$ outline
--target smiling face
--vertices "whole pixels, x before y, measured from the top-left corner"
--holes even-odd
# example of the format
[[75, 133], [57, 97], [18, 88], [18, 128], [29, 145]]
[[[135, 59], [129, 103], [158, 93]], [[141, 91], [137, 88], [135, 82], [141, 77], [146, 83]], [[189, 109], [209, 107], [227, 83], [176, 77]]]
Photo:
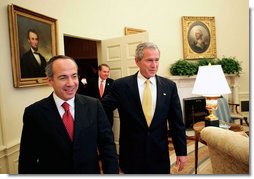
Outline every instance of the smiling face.
[[66, 101], [74, 97], [77, 91], [79, 85], [78, 74], [77, 70], [78, 72], [77, 66], [72, 60], [68, 59], [59, 59], [55, 61], [54, 61], [52, 65], [52, 67], [53, 77], [47, 79], [50, 86], [52, 86], [56, 95], [63, 100]]
[[101, 70], [98, 71], [99, 75], [102, 80], [106, 80], [109, 76], [110, 72], [110, 69], [106, 66], [101, 66]]
[[136, 57], [135, 61], [140, 70], [140, 72], [144, 77], [148, 79], [155, 76], [158, 70], [159, 64], [160, 52], [158, 50], [150, 48], [145, 48], [143, 52], [144, 52], [143, 58], [140, 60], [139, 61]]

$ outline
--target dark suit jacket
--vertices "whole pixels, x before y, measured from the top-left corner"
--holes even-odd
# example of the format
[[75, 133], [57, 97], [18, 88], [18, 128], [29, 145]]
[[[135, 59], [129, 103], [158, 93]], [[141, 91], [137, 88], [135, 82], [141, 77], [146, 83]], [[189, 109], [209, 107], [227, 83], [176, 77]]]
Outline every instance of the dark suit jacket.
[[23, 55], [20, 62], [21, 70], [21, 78], [27, 78], [42, 77], [46, 77], [45, 70], [46, 65], [47, 63], [44, 57], [40, 54], [39, 54], [41, 61], [41, 65], [39, 65], [33, 54], [33, 53], [30, 48], [30, 50]]
[[[89, 80], [88, 81], [88, 86], [87, 84], [88, 91], [88, 95], [92, 97], [98, 98], [100, 100], [106, 96], [109, 92], [112, 85], [114, 81], [113, 79], [109, 78], [106, 79], [106, 83], [104, 91], [102, 98], [101, 97], [99, 92], [99, 88], [98, 83], [99, 77], [95, 77], [97, 78], [93, 78]], [[113, 124], [113, 111], [110, 113], [108, 113], [108, 118], [112, 126]]]
[[157, 88], [157, 102], [154, 116], [150, 127], [148, 128], [145, 117], [143, 112], [138, 90], [137, 79], [137, 74], [131, 76], [125, 77], [114, 81], [110, 92], [102, 101], [103, 106], [106, 111], [111, 111], [118, 107], [120, 118], [120, 138], [119, 142], [120, 146], [119, 160], [120, 168], [126, 173], [169, 173], [170, 171], [169, 151], [168, 147], [167, 126], [167, 120], [171, 129], [173, 142], [177, 156], [182, 156], [187, 154], [186, 145], [185, 128], [182, 117], [182, 113], [176, 85], [173, 81], [162, 77], [156, 76]]
[[106, 79], [106, 83], [104, 91], [102, 98], [101, 97], [99, 91], [98, 81], [99, 77], [95, 77], [97, 78], [93, 78], [89, 80], [88, 81], [89, 96], [90, 96], [100, 99], [100, 100], [109, 93], [111, 87], [114, 81], [113, 79], [109, 78]]
[[56, 106], [52, 94], [49, 97], [35, 103], [25, 109], [23, 120], [24, 123], [21, 140], [19, 162], [19, 173], [34, 173], [45, 174], [54, 173], [58, 174], [69, 173], [77, 173], [96, 174], [100, 172], [99, 168], [97, 147], [100, 153], [103, 166], [103, 173], [118, 173], [118, 164], [116, 150], [114, 140], [113, 133], [102, 106], [99, 100], [77, 94], [75, 98], [75, 110], [74, 133], [74, 140], [72, 143], [69, 137]]

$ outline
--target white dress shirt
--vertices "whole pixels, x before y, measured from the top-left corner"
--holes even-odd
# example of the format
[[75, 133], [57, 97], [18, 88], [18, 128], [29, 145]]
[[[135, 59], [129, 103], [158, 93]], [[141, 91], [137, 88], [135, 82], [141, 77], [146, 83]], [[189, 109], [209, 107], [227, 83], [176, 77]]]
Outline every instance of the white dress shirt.
[[70, 111], [73, 118], [74, 120], [75, 118], [75, 114], [74, 116], [75, 112], [74, 110], [75, 108], [74, 101], [75, 97], [67, 101], [65, 101], [59, 98], [55, 93], [54, 91], [53, 96], [54, 100], [56, 104], [58, 110], [61, 117], [62, 118], [65, 112], [64, 108], [62, 106], [63, 103], [66, 102], [70, 105]]
[[32, 51], [34, 56], [37, 61], [40, 66], [41, 64], [41, 60], [39, 54], [36, 54], [34, 50], [31, 48]]

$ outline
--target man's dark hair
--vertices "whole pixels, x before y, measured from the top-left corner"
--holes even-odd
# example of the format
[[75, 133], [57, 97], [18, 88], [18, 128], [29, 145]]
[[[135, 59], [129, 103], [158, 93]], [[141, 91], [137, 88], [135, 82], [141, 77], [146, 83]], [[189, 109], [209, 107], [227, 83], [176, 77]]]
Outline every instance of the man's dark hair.
[[67, 59], [72, 60], [76, 65], [78, 70], [78, 66], [74, 59], [68, 56], [61, 55], [57, 55], [55, 56], [54, 56], [49, 60], [45, 69], [45, 70], [47, 77], [52, 78], [53, 78], [53, 74], [54, 76], [52, 68], [53, 62], [59, 59]]
[[29, 40], [29, 36], [30, 32], [35, 33], [37, 36], [39, 40], [39, 36], [36, 30], [34, 29], [28, 29], [27, 33], [27, 37]]
[[103, 66], [104, 66], [110, 69], [109, 65], [105, 64], [101, 64], [98, 66], [98, 70], [101, 71], [102, 67]]

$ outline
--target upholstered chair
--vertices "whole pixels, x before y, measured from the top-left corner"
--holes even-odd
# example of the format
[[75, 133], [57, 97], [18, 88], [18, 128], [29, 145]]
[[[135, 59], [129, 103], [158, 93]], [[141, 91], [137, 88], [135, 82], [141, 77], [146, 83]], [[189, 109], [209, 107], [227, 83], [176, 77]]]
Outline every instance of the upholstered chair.
[[[242, 125], [244, 120], [248, 127], [249, 125], [247, 118], [248, 117], [243, 116], [238, 110], [239, 104], [228, 103], [228, 101], [223, 97], [222, 97], [218, 99], [218, 105], [216, 110], [215, 111], [216, 116], [218, 117], [220, 121], [224, 121], [226, 123], [231, 123], [235, 121], [236, 120], [240, 120], [240, 124]], [[232, 106], [233, 106], [233, 110], [230, 110], [229, 105]]]
[[201, 130], [201, 136], [202, 140], [206, 142], [208, 146], [210, 158], [214, 174], [249, 174], [249, 139], [248, 135], [243, 132], [235, 132], [217, 127], [208, 126]]

